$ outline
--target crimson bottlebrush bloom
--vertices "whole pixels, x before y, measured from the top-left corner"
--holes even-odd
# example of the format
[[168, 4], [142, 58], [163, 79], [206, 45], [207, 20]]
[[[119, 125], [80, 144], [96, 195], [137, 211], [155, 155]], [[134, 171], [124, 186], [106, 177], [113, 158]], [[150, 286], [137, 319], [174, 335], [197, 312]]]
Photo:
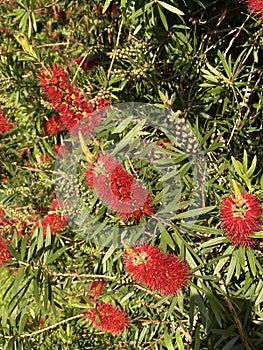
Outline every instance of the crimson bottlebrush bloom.
[[92, 297], [99, 297], [105, 288], [106, 286], [106, 282], [104, 281], [98, 280], [96, 280], [92, 282], [89, 288], [90, 290], [90, 294], [91, 292]]
[[7, 248], [7, 246], [10, 242], [2, 237], [0, 237], [0, 265], [4, 265], [6, 261], [10, 259], [11, 256]]
[[55, 152], [58, 158], [59, 157], [69, 157], [70, 153], [70, 149], [69, 145], [65, 143], [66, 144], [58, 144], [54, 145], [54, 148], [53, 146]]
[[96, 191], [100, 198], [102, 200], [106, 202], [112, 210], [118, 213], [124, 221], [133, 220], [137, 221], [144, 215], [152, 215], [153, 211], [152, 196], [149, 195], [148, 190], [143, 187], [140, 182], [133, 177], [118, 161], [109, 155], [105, 154], [99, 154], [95, 162], [89, 165], [89, 169], [85, 173], [85, 179], [88, 185], [92, 187]]
[[54, 234], [61, 229], [67, 224], [67, 220], [66, 216], [61, 214], [57, 212], [57, 209], [60, 209], [60, 205], [59, 201], [55, 199], [52, 203], [49, 210], [48, 214], [41, 220], [41, 226], [42, 224], [44, 235], [49, 224], [51, 234]]
[[97, 109], [92, 104], [85, 100], [85, 96], [79, 90], [76, 86], [69, 82], [68, 76], [64, 69], [54, 64], [49, 70], [42, 68], [38, 76], [40, 85], [42, 88], [45, 95], [53, 107], [57, 114], [53, 117], [46, 121], [44, 125], [46, 133], [49, 135], [53, 135], [64, 130], [71, 130], [81, 120], [85, 120], [85, 131], [89, 136], [93, 130], [100, 124], [100, 113], [92, 113]]
[[181, 288], [187, 284], [187, 280], [190, 276], [190, 271], [189, 267], [185, 261], [174, 255], [169, 253], [163, 254], [160, 248], [148, 243], [144, 243], [132, 247], [128, 247], [123, 256], [123, 260], [126, 272], [131, 275], [136, 282], [141, 284], [164, 295], [176, 295], [181, 289]]
[[93, 54], [89, 55], [84, 59], [81, 57], [73, 58], [74, 62], [78, 65], [81, 66], [79, 67], [85, 71], [90, 71], [93, 67], [98, 65], [98, 56], [96, 55], [91, 55]]
[[128, 327], [129, 323], [129, 319], [125, 311], [119, 307], [111, 304], [107, 304], [102, 302], [97, 304], [95, 308], [90, 309], [89, 311], [85, 313], [86, 317], [91, 321], [94, 326], [100, 329], [108, 332], [114, 335], [122, 334], [123, 330]]
[[56, 115], [45, 121], [44, 122], [44, 128], [46, 132], [47, 135], [55, 135], [59, 133], [64, 130], [65, 130], [65, 126], [63, 125], [63, 121], [62, 121], [60, 116], [58, 115]]
[[257, 14], [262, 21], [263, 19], [263, 0], [248, 0], [244, 1], [246, 2], [250, 12], [253, 13]]
[[12, 125], [5, 116], [3, 112], [3, 111], [0, 110], [0, 134], [2, 134], [9, 131], [12, 127]]
[[239, 195], [234, 194], [223, 199], [220, 210], [220, 215], [223, 229], [225, 233], [230, 240], [235, 245], [249, 246], [254, 244], [255, 240], [251, 239], [249, 236], [255, 232], [260, 231], [262, 222], [261, 219], [262, 209], [258, 197], [249, 192], [245, 192]]

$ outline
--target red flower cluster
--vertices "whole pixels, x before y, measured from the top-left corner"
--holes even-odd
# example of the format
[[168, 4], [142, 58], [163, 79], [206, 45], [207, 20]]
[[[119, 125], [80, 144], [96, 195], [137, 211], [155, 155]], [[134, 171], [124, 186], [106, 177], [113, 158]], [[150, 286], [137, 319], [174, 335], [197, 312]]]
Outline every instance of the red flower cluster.
[[9, 243], [9, 241], [0, 236], [0, 265], [6, 264], [5, 263], [11, 256], [7, 248], [7, 246]]
[[104, 281], [98, 280], [94, 280], [91, 284], [89, 288], [90, 289], [90, 293], [92, 297], [92, 301], [94, 297], [95, 298], [99, 297], [105, 288], [106, 286], [106, 282]]
[[80, 66], [80, 68], [84, 70], [85, 71], [90, 71], [93, 67], [98, 65], [98, 57], [99, 56], [95, 55], [90, 57], [89, 56], [85, 58], [85, 60], [82, 59], [85, 57], [81, 57], [73, 58], [73, 59], [76, 64]]
[[263, 19], [263, 0], [246, 0], [248, 7], [250, 12], [253, 13], [257, 14], [262, 21]]
[[4, 115], [3, 111], [0, 110], [0, 134], [2, 134], [8, 131], [12, 128], [12, 125]]
[[244, 193], [240, 194], [240, 198], [234, 194], [223, 199], [223, 201], [220, 209], [220, 213], [223, 230], [234, 245], [241, 245], [246, 247], [254, 244], [254, 240], [248, 236], [260, 230], [262, 222], [261, 219], [262, 210], [259, 199], [254, 195], [245, 191]]
[[187, 284], [187, 280], [190, 276], [190, 272], [189, 267], [185, 261], [174, 255], [169, 253], [163, 254], [159, 247], [147, 243], [143, 243], [139, 245], [127, 248], [123, 257], [123, 261], [125, 266], [126, 272], [132, 276], [136, 282], [143, 284], [143, 285], [164, 295], [176, 295], [181, 288]]
[[[78, 88], [69, 82], [67, 73], [60, 67], [53, 65], [50, 70], [41, 69], [38, 76], [40, 85], [43, 89], [45, 95], [52, 105], [57, 114], [45, 122], [44, 126], [47, 134], [52, 135], [56, 134], [64, 130], [70, 130], [82, 119], [85, 123], [85, 135], [89, 136], [95, 127], [97, 127], [100, 123], [100, 117], [99, 113], [93, 113], [95, 109], [92, 104], [85, 100], [85, 96], [80, 92]], [[106, 104], [110, 104], [108, 100]]]
[[108, 332], [114, 335], [121, 334], [128, 325], [129, 323], [129, 319], [125, 311], [121, 310], [120, 307], [101, 302], [95, 306], [97, 307], [91, 309], [86, 313], [86, 317], [90, 320], [94, 326], [100, 329]]
[[41, 226], [42, 224], [44, 235], [45, 233], [48, 225], [49, 225], [51, 234], [54, 234], [61, 229], [67, 224], [67, 218], [57, 212], [57, 209], [60, 209], [60, 205], [59, 201], [55, 199], [52, 203], [49, 210], [48, 214], [41, 220]]
[[85, 179], [88, 185], [92, 187], [96, 191], [100, 198], [108, 204], [112, 210], [118, 213], [124, 221], [133, 220], [139, 220], [143, 214], [146, 215], [153, 215], [152, 202], [153, 198], [149, 194], [147, 190], [142, 186], [140, 182], [133, 177], [118, 161], [109, 155], [105, 154], [99, 154], [96, 161], [89, 165], [89, 169], [85, 173]]

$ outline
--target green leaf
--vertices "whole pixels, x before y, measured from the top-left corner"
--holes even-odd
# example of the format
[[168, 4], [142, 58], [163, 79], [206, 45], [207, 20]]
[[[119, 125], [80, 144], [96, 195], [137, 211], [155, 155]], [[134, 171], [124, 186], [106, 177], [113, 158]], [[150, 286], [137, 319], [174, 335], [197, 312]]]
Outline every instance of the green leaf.
[[219, 49], [218, 51], [218, 55], [222, 64], [223, 64], [224, 69], [229, 79], [231, 79], [232, 75], [231, 68], [231, 56], [229, 56], [229, 61], [228, 63], [225, 56]]
[[20, 250], [21, 256], [21, 261], [23, 261], [25, 257], [27, 245], [28, 237], [27, 233], [22, 239], [21, 242]]
[[14, 282], [12, 286], [12, 294], [15, 295], [13, 294], [17, 293], [18, 288], [21, 287], [22, 282], [25, 278], [25, 269], [23, 268], [21, 268], [18, 272], [15, 278]]
[[195, 333], [195, 341], [194, 350], [201, 350], [200, 347], [200, 326], [199, 324], [196, 328]]
[[131, 116], [126, 118], [122, 121], [121, 121], [115, 129], [113, 129], [111, 133], [113, 134], [117, 134], [122, 133], [133, 120], [134, 118], [135, 117]]
[[61, 247], [61, 248], [57, 250], [53, 253], [54, 254], [50, 253], [47, 259], [45, 260], [47, 261], [43, 261], [43, 265], [49, 265], [53, 263], [57, 258], [65, 252], [66, 248], [67, 247]]
[[236, 171], [240, 177], [242, 177], [244, 173], [242, 163], [236, 160], [235, 159], [232, 155], [231, 157], [232, 163]]
[[229, 350], [233, 349], [233, 345], [239, 340], [239, 336], [236, 336], [228, 342], [222, 349], [223, 350]]
[[160, 6], [157, 6], [159, 14], [160, 14], [160, 17], [164, 26], [164, 27], [168, 32], [169, 27], [168, 29], [168, 24], [165, 16]]
[[194, 217], [197, 216], [202, 215], [211, 211], [218, 207], [215, 206], [209, 206], [207, 207], [198, 209], [194, 209], [183, 212], [174, 216], [173, 219], [182, 219], [190, 217]]
[[167, 245], [169, 245], [174, 251], [175, 245], [175, 244], [171, 236], [165, 228], [163, 224], [159, 221], [158, 224], [158, 226], [161, 232], [161, 238], [160, 247], [162, 247], [165, 252], [166, 250]]
[[247, 152], [248, 151], [244, 150], [243, 157], [243, 168], [245, 172], [246, 173], [247, 173], [248, 165], [248, 159]]
[[181, 336], [180, 331], [178, 328], [176, 331], [176, 339], [178, 350], [184, 350], [184, 344]]
[[105, 13], [110, 5], [113, 1], [114, 0], [106, 0], [102, 10], [102, 13]]
[[263, 285], [262, 281], [259, 281], [259, 284], [261, 284], [261, 286], [260, 290], [258, 294], [257, 295], [256, 293], [257, 297], [255, 301], [255, 306], [260, 305], [263, 301], [263, 287], [262, 283]]
[[[218, 247], [219, 244], [225, 243], [229, 240], [223, 236], [222, 237], [218, 237], [216, 238], [210, 239], [207, 241], [203, 243], [199, 246], [199, 249], [201, 249], [209, 247]], [[205, 230], [204, 231], [205, 233]]]
[[263, 239], [263, 231], [259, 231], [255, 233], [249, 236], [252, 238], [256, 238]]
[[256, 259], [254, 253], [250, 247], [249, 246], [246, 250], [246, 254], [247, 256], [250, 269], [254, 277], [255, 275], [256, 277], [257, 272], [256, 265], [256, 261], [255, 261]]
[[162, 1], [157, 1], [157, 3], [161, 5], [163, 7], [169, 11], [174, 13], [178, 15], [184, 15], [184, 13], [182, 11], [175, 7]]
[[237, 253], [238, 255], [238, 250], [234, 250], [233, 254], [231, 258], [230, 264], [229, 265], [227, 274], [225, 284], [228, 285], [233, 275], [236, 268], [236, 266], [238, 262], [238, 258]]
[[121, 7], [122, 8], [126, 8], [127, 0], [121, 0], [120, 8]]
[[102, 262], [104, 265], [107, 261], [115, 251], [117, 249], [113, 246], [111, 246], [107, 251], [103, 258]]
[[28, 319], [28, 311], [26, 307], [22, 310], [19, 321], [19, 330], [18, 328], [19, 333], [23, 333]]
[[113, 156], [116, 155], [125, 147], [129, 144], [131, 143], [131, 142], [140, 132], [145, 123], [145, 120], [138, 122], [127, 134], [116, 146], [113, 152], [111, 152], [112, 157]]
[[247, 175], [249, 178], [252, 177], [253, 174], [256, 168], [257, 162], [257, 158], [256, 154], [253, 158], [252, 163], [250, 167], [247, 172]]
[[154, 1], [151, 1], [151, 2], [147, 4], [133, 13], [128, 19], [131, 20], [136, 18], [140, 16], [145, 12], [151, 7], [153, 6]]
[[11, 255], [12, 256], [15, 258], [19, 261], [23, 260], [22, 259], [20, 254], [11, 246], [7, 246], [7, 248]]
[[168, 350], [174, 350], [174, 348], [172, 342], [172, 338], [170, 336], [166, 331], [164, 334], [164, 342]]

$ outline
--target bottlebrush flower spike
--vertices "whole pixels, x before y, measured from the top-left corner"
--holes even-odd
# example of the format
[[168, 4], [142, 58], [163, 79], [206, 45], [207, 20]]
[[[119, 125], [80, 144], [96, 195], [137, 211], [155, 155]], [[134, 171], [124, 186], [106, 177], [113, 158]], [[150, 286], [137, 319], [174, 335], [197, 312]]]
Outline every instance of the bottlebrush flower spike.
[[246, 2], [248, 6], [250, 12], [253, 13], [257, 14], [262, 21], [263, 19], [263, 0], [246, 0]]
[[160, 248], [148, 243], [141, 243], [143, 244], [127, 248], [123, 256], [123, 260], [126, 272], [131, 275], [136, 282], [141, 284], [164, 295], [176, 295], [181, 289], [181, 288], [187, 284], [187, 280], [190, 276], [190, 272], [189, 267], [185, 261], [174, 255], [169, 253], [163, 254]]
[[0, 237], [0, 266], [5, 264], [6, 261], [10, 259], [11, 256], [7, 248], [7, 246], [9, 243], [10, 242], [2, 237]]
[[48, 225], [50, 226], [50, 230], [51, 234], [54, 234], [61, 229], [67, 224], [67, 219], [65, 215], [64, 216], [58, 213], [57, 211], [60, 207], [60, 202], [59, 204], [58, 200], [54, 200], [51, 205], [48, 214], [41, 220], [41, 224], [43, 228], [44, 236]]
[[129, 319], [125, 311], [121, 310], [120, 307], [111, 304], [107, 304], [102, 302], [96, 305], [96, 307], [91, 309], [85, 313], [86, 317], [90, 320], [94, 326], [104, 331], [106, 331], [114, 335], [120, 334], [127, 328], [129, 323]]
[[258, 231], [260, 231], [262, 222], [261, 218], [262, 210], [259, 198], [251, 193], [247, 192], [242, 193], [237, 190], [236, 186], [234, 186], [235, 190], [235, 194], [233, 194], [223, 199], [220, 210], [220, 215], [223, 229], [226, 235], [235, 246], [241, 245], [245, 247], [253, 245], [256, 242], [248, 236]]
[[94, 280], [91, 284], [89, 288], [90, 288], [90, 292], [92, 297], [99, 297], [105, 288], [106, 286], [106, 282], [104, 281], [98, 280]]
[[85, 71], [90, 71], [93, 67], [98, 65], [98, 59], [99, 59], [98, 55], [94, 54], [91, 54], [84, 57], [79, 57], [73, 58], [73, 60], [76, 64], [80, 66], [80, 68], [84, 70]]
[[[49, 69], [41, 68], [38, 76], [40, 85], [42, 88], [45, 95], [57, 113], [54, 117], [45, 122], [44, 126], [47, 134], [49, 135], [53, 135], [64, 130], [71, 130], [80, 120], [85, 121], [85, 130], [86, 136], [89, 136], [92, 132], [100, 123], [100, 113], [92, 113], [97, 109], [92, 106], [92, 104], [85, 100], [85, 96], [81, 93], [77, 87], [70, 83], [66, 72], [61, 67], [54, 65]], [[102, 106], [110, 104], [109, 103], [108, 99]]]
[[97, 156], [96, 160], [92, 162], [88, 165], [88, 169], [84, 174], [87, 184], [96, 191], [102, 201], [106, 202], [111, 209], [119, 214], [124, 221], [133, 220], [137, 221], [144, 215], [153, 215], [153, 209], [152, 196], [149, 195], [148, 190], [143, 187], [140, 182], [133, 177], [118, 161], [109, 155], [101, 153]]
[[2, 134], [9, 131], [12, 127], [12, 125], [5, 116], [3, 112], [3, 111], [0, 110], [0, 134]]

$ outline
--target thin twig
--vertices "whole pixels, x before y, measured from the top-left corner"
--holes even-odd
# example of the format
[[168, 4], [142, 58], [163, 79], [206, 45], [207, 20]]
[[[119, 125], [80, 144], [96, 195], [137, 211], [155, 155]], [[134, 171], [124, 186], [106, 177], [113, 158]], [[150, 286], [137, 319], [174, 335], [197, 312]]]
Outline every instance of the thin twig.
[[121, 21], [117, 37], [116, 44], [114, 50], [112, 59], [110, 65], [107, 75], [107, 80], [109, 80], [112, 68], [116, 57], [117, 51], [117, 49], [119, 45], [121, 33], [123, 25], [123, 20], [121, 20]]
[[[44, 328], [38, 330], [31, 333], [25, 333], [17, 336], [20, 338], [31, 337], [33, 337], [34, 336], [50, 330], [55, 328], [65, 323], [67, 323], [75, 319], [77, 319], [83, 317], [83, 313], [76, 315], [69, 318], [63, 320], [57, 323]], [[10, 339], [14, 337], [15, 336], [5, 336], [4, 338], [6, 339]]]
[[239, 318], [233, 305], [228, 297], [227, 292], [227, 290], [224, 282], [220, 274], [218, 273], [217, 273], [219, 280], [219, 286], [223, 293], [223, 297], [229, 310], [233, 317], [235, 322], [241, 339], [244, 345], [246, 350], [252, 350], [247, 340], [246, 334], [243, 327], [241, 322]]

